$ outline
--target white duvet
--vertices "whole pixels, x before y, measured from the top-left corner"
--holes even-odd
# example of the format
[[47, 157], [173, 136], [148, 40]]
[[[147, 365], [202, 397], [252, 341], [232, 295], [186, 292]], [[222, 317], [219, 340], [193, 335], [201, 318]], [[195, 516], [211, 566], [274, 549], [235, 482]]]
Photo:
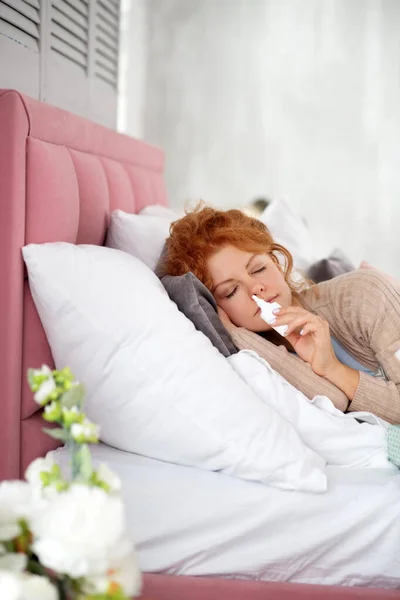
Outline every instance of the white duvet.
[[[94, 463], [105, 462], [121, 476], [129, 527], [139, 555], [141, 567], [144, 571], [186, 575], [220, 576], [247, 579], [400, 588], [400, 477], [394, 472], [386, 470], [327, 467], [328, 491], [322, 494], [286, 491], [222, 474], [171, 464], [125, 452], [101, 444], [93, 449]], [[60, 464], [67, 464], [67, 452], [63, 448], [55, 453]]]
[[[386, 425], [371, 415], [357, 414], [357, 418], [369, 419], [372, 423], [359, 423], [354, 415], [342, 415], [327, 398], [317, 397], [311, 402], [269, 367], [267, 363], [250, 351], [243, 351], [229, 359], [230, 364], [258, 397], [291, 423], [305, 444], [326, 461], [327, 492], [317, 494], [283, 490], [220, 473], [172, 464], [115, 449], [102, 444], [93, 448], [94, 463], [105, 462], [121, 477], [131, 533], [144, 571], [188, 575], [201, 575], [279, 581], [400, 588], [400, 477], [397, 470], [387, 461]], [[56, 452], [56, 457], [63, 466], [68, 462], [67, 452], [63, 449]]]

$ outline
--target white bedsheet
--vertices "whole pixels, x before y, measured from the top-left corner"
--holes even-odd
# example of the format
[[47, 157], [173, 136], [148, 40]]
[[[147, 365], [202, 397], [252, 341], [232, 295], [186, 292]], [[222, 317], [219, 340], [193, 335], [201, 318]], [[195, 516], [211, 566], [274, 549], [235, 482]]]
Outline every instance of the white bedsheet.
[[[343, 467], [327, 467], [329, 491], [322, 494], [283, 491], [221, 474], [170, 464], [128, 453], [101, 444], [93, 448], [94, 463], [105, 462], [121, 476], [129, 524], [143, 571], [190, 575], [212, 575], [249, 579], [400, 588], [400, 477], [397, 472], [369, 469], [347, 469]], [[55, 454], [59, 463], [66, 466], [68, 458], [65, 449], [60, 449]]]

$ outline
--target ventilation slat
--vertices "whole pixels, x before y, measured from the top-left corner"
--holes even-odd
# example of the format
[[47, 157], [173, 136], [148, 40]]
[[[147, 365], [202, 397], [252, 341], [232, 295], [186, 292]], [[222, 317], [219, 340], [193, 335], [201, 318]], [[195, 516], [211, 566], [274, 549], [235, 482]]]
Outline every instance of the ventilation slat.
[[96, 77], [97, 77], [108, 84], [115, 89], [116, 89], [117, 86], [115, 78], [109, 76], [109, 74], [105, 71], [103, 72], [96, 72]]
[[97, 24], [101, 25], [110, 31], [110, 34], [118, 37], [119, 30], [118, 21], [117, 19], [112, 18], [112, 16], [104, 12], [98, 11], [96, 14], [96, 20]]
[[62, 0], [53, 0], [52, 5], [55, 10], [71, 20], [75, 24], [80, 26], [86, 30], [88, 26], [88, 15], [85, 16], [72, 7], [66, 2]]
[[77, 25], [57, 9], [53, 7], [52, 16], [52, 21], [56, 24], [61, 28], [72, 34], [77, 38], [86, 43], [88, 36], [87, 28], [83, 28]]
[[107, 40], [109, 45], [113, 47], [118, 47], [119, 42], [118, 33], [115, 29], [111, 28], [103, 21], [99, 19], [96, 23], [96, 30], [101, 34], [103, 38]]
[[95, 27], [96, 31], [95, 36], [95, 75], [109, 84], [115, 89], [117, 88], [118, 74], [119, 34], [119, 0], [98, 0], [96, 7], [96, 12]]
[[38, 40], [39, 38], [39, 30], [37, 24], [35, 23], [7, 5], [0, 3], [0, 18], [22, 31], [28, 34], [34, 38]]
[[110, 74], [116, 74], [118, 69], [118, 65], [116, 61], [110, 59], [100, 53], [96, 47], [96, 64], [100, 65], [107, 70], [108, 70]]
[[116, 79], [117, 74], [117, 70], [114, 65], [110, 64], [102, 57], [97, 57], [95, 63], [96, 67], [94, 68], [99, 72], [101, 72], [108, 73], [109, 77]]
[[77, 50], [87, 57], [87, 43], [78, 39], [56, 23], [52, 23], [52, 35], [67, 44], [72, 48]]
[[111, 16], [110, 17], [115, 19], [118, 21], [119, 16], [119, 12], [118, 7], [115, 6], [114, 3], [110, 2], [107, 0], [98, 0], [98, 11], [103, 13], [101, 14], [107, 13]]
[[98, 34], [96, 34], [96, 48], [100, 54], [107, 56], [111, 60], [118, 61], [118, 49], [116, 45], [111, 45]]
[[5, 4], [7, 6], [12, 10], [14, 10], [23, 16], [37, 24], [40, 22], [38, 10], [31, 6], [23, 0], [2, 0], [1, 4]]
[[86, 69], [87, 65], [87, 58], [84, 54], [73, 48], [63, 41], [52, 35], [51, 40], [51, 46], [53, 50], [80, 66]]
[[24, 0], [25, 2], [34, 8], [38, 10], [40, 9], [40, 4], [39, 0]]
[[0, 7], [0, 34], [2, 34], [14, 41], [15, 41], [32, 50], [38, 52], [39, 48], [38, 43], [38, 39], [26, 33], [20, 29], [11, 24], [7, 21], [1, 18], [1, 5]]
[[[71, 7], [83, 15], [83, 16], [88, 17], [89, 13], [89, 11], [88, 2], [82, 1], [84, 0], [62, 0], [62, 3], [68, 4]], [[91, 1], [95, 1], [97, 0], [93, 0]]]

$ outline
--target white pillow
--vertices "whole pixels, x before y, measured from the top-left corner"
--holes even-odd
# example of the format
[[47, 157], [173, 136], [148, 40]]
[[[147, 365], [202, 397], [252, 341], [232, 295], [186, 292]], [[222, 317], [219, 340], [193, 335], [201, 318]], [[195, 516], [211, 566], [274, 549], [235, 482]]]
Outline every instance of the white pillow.
[[260, 216], [259, 219], [266, 224], [275, 241], [287, 248], [293, 257], [295, 268], [306, 272], [310, 265], [317, 260], [317, 259], [309, 229], [304, 221], [289, 205], [286, 201], [279, 199], [273, 199]]
[[184, 212], [178, 212], [168, 207], [161, 205], [148, 205], [142, 209], [139, 213], [139, 215], [163, 217], [167, 219], [171, 222], [180, 218], [184, 216]]
[[386, 428], [382, 426], [377, 418], [373, 417], [375, 424], [358, 422], [355, 418], [367, 415], [364, 413], [351, 413], [345, 414], [338, 410], [326, 396], [316, 396], [311, 402], [303, 394], [272, 369], [268, 362], [261, 358], [254, 351], [244, 350], [227, 359], [234, 369], [259, 397], [269, 406], [275, 410], [286, 420], [293, 425], [305, 444], [323, 457], [329, 465], [353, 467], [394, 468], [388, 460]]
[[226, 360], [177, 308], [154, 273], [141, 262], [128, 254], [107, 248], [94, 246], [77, 246], [61, 242], [39, 245], [31, 244], [23, 249], [32, 294], [46, 333], [57, 367], [69, 366], [87, 389], [87, 416], [101, 425], [101, 439], [116, 448], [175, 463], [222, 471], [245, 479], [254, 480], [285, 489], [297, 489], [320, 492], [326, 490], [325, 461], [302, 443], [294, 428], [260, 400], [234, 371]]
[[165, 215], [157, 216], [149, 216], [126, 213], [121, 210], [117, 210], [112, 213], [110, 223], [107, 234], [106, 246], [126, 252], [137, 258], [146, 264], [150, 269], [154, 270], [163, 248], [166, 239], [169, 235], [169, 227], [173, 219], [171, 219]]

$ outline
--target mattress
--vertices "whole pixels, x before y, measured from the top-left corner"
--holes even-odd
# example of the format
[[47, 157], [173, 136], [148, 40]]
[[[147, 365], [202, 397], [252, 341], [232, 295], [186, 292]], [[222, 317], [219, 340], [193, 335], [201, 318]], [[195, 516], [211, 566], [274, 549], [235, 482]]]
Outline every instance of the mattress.
[[[400, 586], [400, 477], [398, 472], [363, 469], [353, 470], [337, 467], [327, 468], [329, 485], [327, 493], [317, 494], [284, 491], [217, 473], [171, 464], [125, 452], [100, 444], [92, 448], [94, 464], [105, 463], [121, 477], [129, 530], [139, 554], [141, 569], [145, 572], [187, 575], [197, 575], [260, 580], [395, 588]], [[69, 463], [65, 448], [55, 451], [56, 460], [64, 467]]]

